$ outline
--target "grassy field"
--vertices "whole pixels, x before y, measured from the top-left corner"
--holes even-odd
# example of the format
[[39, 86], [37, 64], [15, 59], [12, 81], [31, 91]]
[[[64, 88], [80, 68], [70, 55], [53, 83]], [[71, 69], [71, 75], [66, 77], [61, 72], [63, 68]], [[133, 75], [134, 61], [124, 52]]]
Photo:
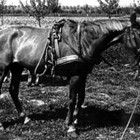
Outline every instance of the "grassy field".
[[[106, 64], [102, 63], [99, 65], [94, 67], [92, 73], [88, 76], [86, 84], [86, 93], [85, 104], [87, 107], [82, 110], [81, 117], [81, 124], [77, 128], [79, 135], [75, 140], [116, 140], [120, 138], [125, 128], [135, 104], [136, 99], [139, 93], [139, 88], [140, 82], [139, 78], [135, 80], [133, 78], [135, 74], [133, 70], [128, 67], [125, 67], [124, 63], [119, 63], [123, 61], [117, 57], [110, 60], [111, 54], [106, 57], [114, 64], [114, 66], [118, 71], [114, 71], [107, 66]], [[4, 83], [2, 90], [4, 97], [0, 102], [0, 119], [5, 127], [5, 131], [0, 133], [0, 140], [4, 139], [13, 140], [74, 140], [74, 138], [68, 137], [66, 132], [67, 128], [65, 124], [65, 119], [66, 117], [69, 98], [68, 97], [68, 91], [69, 93], [68, 85], [59, 85], [53, 84], [53, 86], [43, 85], [39, 87], [27, 87], [26, 81], [22, 81], [20, 86], [19, 97], [21, 101], [24, 108], [26, 114], [31, 120], [27, 124], [23, 124], [23, 120], [17, 118], [17, 113], [15, 107], [11, 98], [8, 92], [9, 83]], [[137, 103], [136, 109], [129, 126], [124, 136], [123, 140], [136, 140], [140, 139], [140, 102]], [[5, 26], [22, 23], [23, 24], [34, 26], [38, 26], [33, 18], [26, 19], [28, 17], [12, 17], [12, 19], [5, 17], [4, 20]], [[45, 18], [42, 22], [43, 27], [50, 27], [53, 23], [62, 17], [51, 17]], [[86, 20], [94, 20], [98, 18], [78, 18], [74, 17], [72, 18], [79, 21]], [[52, 83], [56, 82], [52, 80]]]
[[[116, 66], [117, 72], [112, 71], [106, 64], [102, 63], [101, 65], [95, 66], [91, 74], [87, 77], [86, 92], [86, 96], [85, 103], [88, 107], [82, 110], [81, 119], [81, 124], [77, 127], [79, 134], [77, 140], [115, 140], [120, 138], [128, 121], [134, 106], [136, 99], [138, 95], [138, 92], [133, 90], [133, 88], [139, 89], [140, 82], [138, 79], [133, 81], [134, 73], [131, 69], [122, 66]], [[31, 87], [27, 87], [27, 84], [24, 80], [21, 84], [20, 93], [19, 97], [23, 105], [25, 112], [31, 120], [27, 124], [23, 124], [23, 120], [17, 119], [17, 113], [14, 105], [8, 93], [8, 83], [3, 84], [2, 92], [6, 96], [1, 100], [0, 109], [1, 114], [0, 118], [5, 126], [5, 131], [0, 133], [0, 138], [5, 136], [9, 138], [9, 140], [68, 140], [72, 138], [68, 137], [66, 132], [67, 128], [65, 124], [65, 118], [67, 113], [68, 101], [68, 85], [64, 86], [51, 86]], [[130, 124], [123, 138], [129, 140], [127, 139], [135, 140], [140, 138], [140, 134], [139, 133], [140, 129], [139, 125], [140, 121], [140, 103], [138, 102], [136, 109]]]
[[[5, 17], [4, 18], [3, 24], [4, 23], [3, 27], [6, 27], [10, 25], [21, 25], [36, 26], [37, 28], [38, 24], [37, 21], [32, 17], [8, 17], [9, 16]], [[46, 27], [50, 28], [55, 22], [60, 20], [61, 19], [65, 18], [66, 19], [71, 19], [75, 20], [80, 21], [80, 22], [85, 20], [92, 21], [100, 19], [109, 19], [106, 17], [44, 17], [46, 18], [42, 19], [41, 23], [42, 27]], [[118, 19], [125, 19], [123, 18], [127, 19], [128, 17], [128, 16], [126, 17], [119, 17], [121, 18], [117, 17], [119, 18], [115, 17], [111, 17], [113, 18]]]

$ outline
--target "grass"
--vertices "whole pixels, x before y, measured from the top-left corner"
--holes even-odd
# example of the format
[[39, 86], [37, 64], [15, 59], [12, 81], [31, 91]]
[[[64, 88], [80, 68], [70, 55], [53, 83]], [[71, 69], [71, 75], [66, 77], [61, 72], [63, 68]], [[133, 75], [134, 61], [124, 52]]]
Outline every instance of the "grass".
[[[129, 68], [127, 68], [120, 64], [118, 55], [117, 62], [113, 57], [113, 62], [117, 71], [117, 72], [111, 70], [106, 64], [102, 63], [99, 65], [94, 67], [92, 73], [88, 75], [86, 86], [86, 94], [85, 103], [87, 106], [87, 108], [83, 109], [81, 113], [81, 124], [77, 127], [79, 134], [77, 140], [115, 140], [120, 138], [128, 121], [134, 106], [137, 97], [137, 93], [130, 89], [135, 88], [139, 89], [140, 82], [139, 78], [135, 80], [133, 79], [134, 75], [134, 71]], [[0, 119], [3, 123], [5, 127], [5, 131], [0, 133], [0, 139], [19, 140], [67, 140], [74, 139], [67, 136], [67, 128], [65, 124], [65, 120], [67, 112], [68, 104], [69, 100], [68, 95], [69, 92], [68, 85], [64, 86], [55, 86], [55, 83], [53, 86], [35, 87], [27, 87], [27, 83], [22, 81], [20, 86], [19, 97], [22, 103], [25, 112], [31, 120], [27, 124], [23, 124], [23, 120], [18, 118], [16, 110], [12, 100], [8, 92], [9, 83], [3, 83], [2, 93], [5, 95], [0, 104]], [[140, 127], [140, 120], [139, 122], [140, 114], [140, 103], [138, 102], [134, 115], [132, 119], [129, 127], [126, 132], [124, 136], [124, 140], [129, 140], [127, 139], [135, 140], [140, 138], [140, 133], [139, 135]], [[37, 26], [36, 21], [30, 17], [28, 20], [27, 17], [18, 18], [14, 17], [5, 17], [4, 20], [5, 25], [20, 23], [33, 26]], [[45, 18], [42, 22], [43, 27], [50, 27], [56, 21], [63, 17]], [[98, 18], [91, 19], [91, 18], [71, 18], [79, 21], [86, 20], [94, 20]], [[116, 56], [111, 52], [112, 56]], [[110, 53], [108, 57], [111, 57]]]
[[[134, 81], [132, 73], [134, 74], [132, 70], [127, 68], [123, 67], [123, 69], [117, 67], [119, 74], [109, 69], [105, 64], [101, 64], [100, 66], [95, 66], [91, 74], [87, 78], [85, 103], [88, 107], [82, 110], [81, 117], [81, 124], [77, 127], [79, 134], [78, 140], [88, 140], [92, 139], [99, 140], [111, 140], [115, 139], [120, 138], [127, 123], [131, 113], [134, 106], [135, 100], [137, 97], [137, 93], [131, 90], [132, 87], [139, 88], [140, 81], [138, 80]], [[70, 139], [66, 132], [67, 128], [65, 124], [65, 120], [67, 112], [68, 102], [68, 86], [59, 86], [31, 87], [27, 88], [26, 82], [21, 82], [20, 94], [20, 98], [22, 102], [25, 112], [31, 120], [27, 124], [23, 124], [22, 121], [17, 118], [15, 107], [12, 101], [10, 96], [6, 96], [2, 101], [1, 99], [0, 110], [1, 114], [0, 118], [5, 126], [6, 130], [0, 134], [7, 137], [11, 140], [56, 140], [66, 140]], [[139, 132], [140, 130], [139, 123], [140, 113], [139, 109], [140, 105], [138, 102], [135, 113], [131, 121], [130, 125], [125, 134], [124, 139], [138, 139], [140, 136]], [[8, 83], [3, 84], [3, 93], [7, 94], [8, 90]], [[41, 100], [41, 105], [37, 104]]]

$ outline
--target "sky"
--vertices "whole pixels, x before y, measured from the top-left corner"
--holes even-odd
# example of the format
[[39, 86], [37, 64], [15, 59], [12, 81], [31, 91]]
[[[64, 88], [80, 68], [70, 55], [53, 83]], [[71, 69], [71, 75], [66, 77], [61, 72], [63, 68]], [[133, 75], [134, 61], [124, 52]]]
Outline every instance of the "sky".
[[[82, 6], [86, 4], [93, 6], [98, 6], [98, 4], [97, 0], [59, 0], [59, 3], [63, 6], [75, 6], [79, 5]], [[120, 0], [120, 6], [129, 6], [134, 3], [132, 2], [135, 0]], [[19, 5], [19, 0], [7, 0], [7, 4]], [[23, 3], [27, 1], [25, 0], [21, 0]], [[28, 1], [30, 0], [26, 0]]]

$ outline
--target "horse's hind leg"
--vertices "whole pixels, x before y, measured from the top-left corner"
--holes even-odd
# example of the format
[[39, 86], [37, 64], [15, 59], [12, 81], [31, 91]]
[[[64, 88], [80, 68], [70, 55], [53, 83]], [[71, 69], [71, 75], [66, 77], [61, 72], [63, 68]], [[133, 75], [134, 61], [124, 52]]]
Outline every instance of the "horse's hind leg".
[[[6, 68], [6, 65], [2, 63], [0, 63], [0, 96], [1, 94], [1, 89], [4, 78], [8, 71], [9, 70], [7, 66]], [[4, 129], [4, 128], [1, 122], [0, 125], [0, 131], [3, 131]], [[1, 95], [0, 97], [1, 99]]]
[[9, 90], [10, 93], [12, 98], [17, 110], [20, 117], [23, 117], [24, 115], [23, 111], [22, 113], [23, 109], [22, 111], [22, 106], [20, 102], [18, 97], [19, 89], [20, 80], [22, 71], [23, 71], [23, 67], [16, 63], [13, 63], [10, 68], [12, 76], [12, 77]]
[[4, 80], [4, 79], [7, 74], [9, 70], [8, 66], [7, 66], [4, 64], [0, 63], [0, 99], [1, 97], [1, 90], [2, 84]]

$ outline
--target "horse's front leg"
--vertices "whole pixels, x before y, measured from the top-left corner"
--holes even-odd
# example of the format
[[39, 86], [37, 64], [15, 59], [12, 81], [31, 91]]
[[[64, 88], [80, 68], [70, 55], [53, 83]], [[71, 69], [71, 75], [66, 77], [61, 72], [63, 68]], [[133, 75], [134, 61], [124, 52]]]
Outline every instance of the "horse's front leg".
[[78, 99], [76, 107], [74, 114], [75, 118], [74, 124], [78, 124], [79, 122], [78, 123], [79, 119], [81, 110], [81, 106], [83, 105], [85, 97], [85, 89], [86, 77], [88, 76], [84, 75], [81, 75], [80, 78], [79, 83], [78, 87], [79, 85], [78, 90]]
[[19, 87], [21, 76], [21, 74], [23, 70], [23, 68], [19, 65], [15, 63], [15, 65], [14, 63], [11, 67], [11, 72], [12, 76], [9, 90], [11, 96], [15, 106], [16, 106], [17, 112], [18, 110], [18, 115], [21, 117], [25, 116], [24, 115], [21, 103], [20, 102], [18, 96], [19, 91]]
[[78, 87], [77, 89], [79, 82], [79, 76], [73, 76], [73, 78], [72, 76], [70, 80], [69, 91], [69, 100], [70, 98], [69, 104], [68, 115], [67, 113], [66, 123], [69, 127], [68, 132], [72, 132], [75, 131], [75, 128], [73, 124], [74, 119], [73, 121], [73, 115], [75, 108], [76, 103], [76, 99], [78, 91]]

